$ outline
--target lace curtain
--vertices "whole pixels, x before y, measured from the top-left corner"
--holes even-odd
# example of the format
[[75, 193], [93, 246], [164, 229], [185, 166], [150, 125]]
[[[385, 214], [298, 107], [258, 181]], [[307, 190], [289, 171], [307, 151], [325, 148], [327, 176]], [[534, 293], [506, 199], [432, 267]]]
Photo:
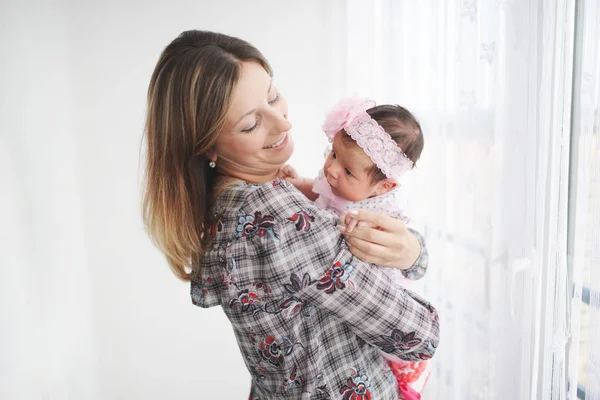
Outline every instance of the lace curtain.
[[410, 212], [427, 237], [431, 255], [431, 267], [423, 283], [423, 292], [439, 308], [442, 319], [442, 341], [424, 399], [488, 399], [506, 397], [517, 399], [564, 399], [567, 392], [566, 348], [569, 336], [567, 307], [571, 299], [566, 256], [572, 65], [575, 3], [567, 0], [488, 1], [406, 1], [348, 2], [343, 25], [347, 35], [346, 65], [342, 74], [344, 91], [369, 95], [382, 102], [399, 103], [414, 111], [423, 123], [426, 147], [417, 169], [405, 183], [412, 205]]

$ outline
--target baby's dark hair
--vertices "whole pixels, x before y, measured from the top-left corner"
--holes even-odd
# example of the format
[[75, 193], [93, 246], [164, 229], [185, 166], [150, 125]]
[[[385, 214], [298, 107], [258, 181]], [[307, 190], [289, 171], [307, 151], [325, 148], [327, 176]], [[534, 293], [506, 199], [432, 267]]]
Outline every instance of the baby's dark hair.
[[[420, 157], [424, 147], [424, 140], [422, 131], [419, 123], [410, 111], [398, 105], [381, 105], [368, 109], [367, 112], [371, 118], [377, 122], [391, 137], [413, 163], [413, 167], [415, 166]], [[386, 176], [375, 164], [369, 173], [372, 183], [376, 183], [385, 180]], [[351, 142], [357, 145], [352, 138], [343, 130], [342, 140], [347, 143]]]

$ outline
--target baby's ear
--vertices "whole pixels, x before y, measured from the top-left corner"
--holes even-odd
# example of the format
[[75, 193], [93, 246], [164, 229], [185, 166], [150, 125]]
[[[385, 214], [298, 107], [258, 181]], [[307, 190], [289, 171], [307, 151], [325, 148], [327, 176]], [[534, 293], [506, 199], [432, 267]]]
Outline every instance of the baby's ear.
[[375, 195], [378, 196], [389, 192], [395, 188], [396, 188], [397, 184], [395, 180], [388, 178], [385, 179], [377, 183], [375, 191]]

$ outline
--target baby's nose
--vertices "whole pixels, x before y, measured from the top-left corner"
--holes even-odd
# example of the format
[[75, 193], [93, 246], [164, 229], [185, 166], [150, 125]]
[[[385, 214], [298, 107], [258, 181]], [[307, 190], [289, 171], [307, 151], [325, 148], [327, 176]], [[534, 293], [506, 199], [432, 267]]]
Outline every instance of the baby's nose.
[[338, 173], [337, 168], [334, 167], [334, 165], [331, 165], [327, 170], [328, 175], [332, 178], [335, 179], [339, 178], [338, 177]]

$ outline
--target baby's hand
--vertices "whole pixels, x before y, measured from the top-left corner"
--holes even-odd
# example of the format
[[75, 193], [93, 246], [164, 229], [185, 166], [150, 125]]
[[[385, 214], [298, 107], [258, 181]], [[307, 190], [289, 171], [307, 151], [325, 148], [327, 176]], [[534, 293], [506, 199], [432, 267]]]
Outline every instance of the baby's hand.
[[278, 170], [277, 177], [280, 179], [289, 180], [290, 178], [293, 179], [298, 179], [299, 177], [296, 171], [291, 165], [287, 164], [282, 167]]
[[299, 176], [295, 169], [290, 165], [286, 164], [278, 170], [277, 177], [287, 181], [298, 188], [301, 186], [304, 180], [303, 178]]
[[351, 232], [357, 227], [370, 227], [376, 229], [380, 229], [371, 223], [366, 221], [361, 221], [357, 219], [351, 213], [345, 212], [341, 215], [340, 222], [341, 227], [344, 227], [347, 232]]

